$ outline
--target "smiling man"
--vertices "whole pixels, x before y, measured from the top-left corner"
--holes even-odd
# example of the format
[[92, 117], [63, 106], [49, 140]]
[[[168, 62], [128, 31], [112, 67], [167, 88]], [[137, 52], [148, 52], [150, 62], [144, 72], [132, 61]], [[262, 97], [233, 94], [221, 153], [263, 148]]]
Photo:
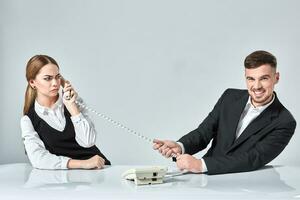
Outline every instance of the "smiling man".
[[[283, 150], [289, 142], [296, 128], [296, 122], [291, 114], [280, 102], [274, 90], [274, 86], [279, 82], [279, 74], [276, 70], [277, 64], [276, 58], [271, 53], [264, 51], [255, 51], [246, 57], [244, 62], [246, 83], [248, 90], [228, 89], [225, 91], [209, 114], [199, 126], [198, 128], [185, 135], [176, 142], [168, 140], [154, 140], [153, 148], [159, 151], [163, 156], [168, 157], [176, 155], [177, 165], [179, 169], [197, 173], [219, 174], [249, 171], [259, 169], [277, 157]], [[206, 148], [212, 140], [212, 144], [208, 151], [202, 158], [198, 159], [192, 155]]]

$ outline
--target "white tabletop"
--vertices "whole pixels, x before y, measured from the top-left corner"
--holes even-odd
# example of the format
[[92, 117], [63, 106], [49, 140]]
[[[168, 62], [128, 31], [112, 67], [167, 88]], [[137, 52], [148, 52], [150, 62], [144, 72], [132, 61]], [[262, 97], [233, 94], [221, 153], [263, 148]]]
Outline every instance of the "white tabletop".
[[85, 200], [95, 199], [99, 200], [106, 199], [188, 199], [272, 199], [300, 199], [300, 168], [285, 166], [268, 166], [263, 169], [257, 171], [222, 175], [188, 174], [173, 176], [165, 178], [163, 184], [141, 186], [137, 186], [132, 182], [123, 180], [121, 176], [123, 172], [135, 166], [109, 166], [101, 170], [43, 170], [33, 169], [30, 164], [23, 163], [15, 164], [0, 165], [0, 199], [6, 200], [11, 199], [37, 199], [41, 200], [54, 199], [70, 199], [74, 200], [78, 199]]

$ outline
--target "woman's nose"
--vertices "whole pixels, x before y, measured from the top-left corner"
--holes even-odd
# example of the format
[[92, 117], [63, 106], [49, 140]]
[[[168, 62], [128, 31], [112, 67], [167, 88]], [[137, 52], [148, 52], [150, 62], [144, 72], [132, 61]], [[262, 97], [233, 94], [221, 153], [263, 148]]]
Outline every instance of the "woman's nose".
[[52, 86], [57, 86], [58, 85], [58, 81], [60, 81], [56, 79], [52, 79]]

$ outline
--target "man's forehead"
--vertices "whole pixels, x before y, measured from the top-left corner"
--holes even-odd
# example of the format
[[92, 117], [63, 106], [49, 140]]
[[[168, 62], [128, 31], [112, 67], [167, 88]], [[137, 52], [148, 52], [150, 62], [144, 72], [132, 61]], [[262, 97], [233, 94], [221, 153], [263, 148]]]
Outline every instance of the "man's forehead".
[[271, 67], [272, 66], [260, 66], [262, 67], [252, 68], [254, 69], [249, 69], [245, 68], [245, 74], [248, 75], [258, 76], [269, 75], [274, 74], [276, 71], [276, 69]]

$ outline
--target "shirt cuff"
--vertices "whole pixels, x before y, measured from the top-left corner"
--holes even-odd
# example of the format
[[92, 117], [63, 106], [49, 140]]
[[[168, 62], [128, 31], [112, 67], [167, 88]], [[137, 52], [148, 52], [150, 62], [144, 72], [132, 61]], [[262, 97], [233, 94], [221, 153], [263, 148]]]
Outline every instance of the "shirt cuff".
[[180, 153], [183, 154], [185, 153], [185, 151], [183, 143], [179, 142], [176, 143], [181, 147], [182, 152]]
[[72, 116], [70, 117], [73, 123], [77, 123], [81, 121], [84, 117], [82, 114], [82, 113], [77, 114], [79, 115]]
[[61, 169], [68, 169], [68, 165], [67, 167], [69, 160], [71, 160], [71, 158], [65, 157], [61, 157], [62, 161], [61, 159]]
[[202, 173], [204, 173], [208, 171], [207, 168], [206, 164], [203, 158], [201, 158], [202, 166]]

